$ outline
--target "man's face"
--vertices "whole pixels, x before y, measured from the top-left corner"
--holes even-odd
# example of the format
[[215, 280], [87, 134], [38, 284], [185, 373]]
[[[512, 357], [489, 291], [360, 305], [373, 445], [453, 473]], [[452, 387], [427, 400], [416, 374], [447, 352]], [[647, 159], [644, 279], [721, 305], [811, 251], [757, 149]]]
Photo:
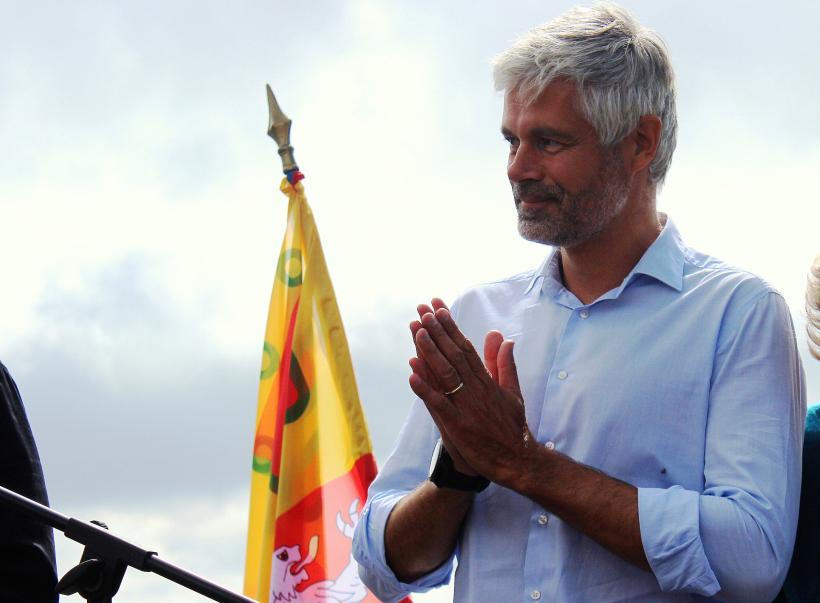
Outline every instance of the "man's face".
[[516, 91], [506, 92], [501, 134], [510, 142], [508, 173], [518, 214], [519, 233], [527, 240], [568, 248], [592, 239], [601, 234], [627, 203], [629, 178], [616, 148], [605, 149], [600, 146], [596, 132], [580, 112], [575, 84], [567, 81], [556, 81], [548, 86], [532, 103], [524, 104], [518, 99]]

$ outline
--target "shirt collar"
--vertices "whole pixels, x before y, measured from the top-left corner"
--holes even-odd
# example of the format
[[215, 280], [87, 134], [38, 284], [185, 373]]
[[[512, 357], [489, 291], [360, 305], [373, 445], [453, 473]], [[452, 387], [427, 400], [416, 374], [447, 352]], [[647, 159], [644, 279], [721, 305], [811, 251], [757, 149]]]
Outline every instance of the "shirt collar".
[[560, 291], [564, 289], [562, 281], [560, 263], [560, 251], [558, 247], [553, 247], [551, 251], [541, 265], [535, 272], [525, 292], [525, 296], [529, 294], [533, 291], [542, 291], [549, 294], [553, 297]]
[[683, 272], [685, 257], [685, 246], [678, 230], [666, 214], [660, 213], [661, 222], [665, 225], [657, 238], [647, 250], [628, 276], [623, 281], [627, 284], [636, 274], [642, 274], [655, 279], [678, 291], [683, 289]]
[[[617, 297], [626, 286], [639, 274], [648, 276], [678, 291], [683, 289], [683, 272], [686, 249], [678, 230], [666, 214], [659, 214], [663, 228], [656, 240], [652, 243], [635, 266], [624, 279], [619, 287], [603, 297]], [[560, 259], [560, 249], [555, 247], [534, 274], [525, 292], [525, 296], [534, 290], [542, 291], [554, 298], [565, 291], [561, 276]]]

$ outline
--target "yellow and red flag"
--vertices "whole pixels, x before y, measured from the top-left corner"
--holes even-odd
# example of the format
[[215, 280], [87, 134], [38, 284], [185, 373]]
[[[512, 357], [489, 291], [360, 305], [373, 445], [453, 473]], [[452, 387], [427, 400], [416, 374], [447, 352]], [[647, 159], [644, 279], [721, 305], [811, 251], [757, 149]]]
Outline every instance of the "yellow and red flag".
[[280, 188], [289, 197], [287, 225], [275, 276], [264, 343], [255, 434], [244, 588], [245, 595], [266, 603], [326, 602], [343, 601], [352, 603], [378, 601], [361, 583], [351, 552], [352, 535], [376, 468], [361, 406], [344, 330], [314, 220], [297, 175], [293, 184], [285, 177]]

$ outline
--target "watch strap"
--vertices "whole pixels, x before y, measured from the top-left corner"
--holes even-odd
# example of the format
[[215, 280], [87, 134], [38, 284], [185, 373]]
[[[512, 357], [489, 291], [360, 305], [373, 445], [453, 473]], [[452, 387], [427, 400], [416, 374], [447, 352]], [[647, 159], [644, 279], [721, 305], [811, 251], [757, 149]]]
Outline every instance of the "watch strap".
[[438, 456], [428, 479], [438, 487], [464, 491], [481, 492], [490, 484], [489, 480], [480, 475], [469, 475], [459, 472], [455, 467], [452, 458], [443, 445], [437, 446]]

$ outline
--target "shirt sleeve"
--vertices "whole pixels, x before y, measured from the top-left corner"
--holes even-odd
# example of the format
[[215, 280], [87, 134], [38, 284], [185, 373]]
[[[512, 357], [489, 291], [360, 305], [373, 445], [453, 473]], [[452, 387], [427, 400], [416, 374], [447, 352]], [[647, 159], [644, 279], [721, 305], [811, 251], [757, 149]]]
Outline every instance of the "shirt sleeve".
[[780, 295], [767, 291], [739, 310], [727, 309], [716, 348], [711, 382], [705, 450], [704, 491], [699, 493], [676, 486], [666, 489], [641, 487], [638, 492], [639, 522], [645, 554], [662, 590], [688, 592], [705, 596], [719, 595], [720, 601], [752, 603], [772, 601], [786, 574], [794, 542], [799, 502], [802, 439], [805, 410], [805, 383], [788, 308]]
[[387, 564], [384, 541], [385, 528], [390, 514], [397, 503], [426, 479], [429, 461], [438, 438], [438, 432], [421, 400], [416, 400], [402, 429], [396, 447], [369, 489], [368, 500], [356, 529], [353, 544], [353, 555], [359, 565], [359, 574], [364, 584], [381, 600], [389, 603], [401, 600], [411, 592], [423, 592], [447, 584], [450, 580], [455, 552], [450, 559], [432, 572], [411, 583], [402, 583]]

